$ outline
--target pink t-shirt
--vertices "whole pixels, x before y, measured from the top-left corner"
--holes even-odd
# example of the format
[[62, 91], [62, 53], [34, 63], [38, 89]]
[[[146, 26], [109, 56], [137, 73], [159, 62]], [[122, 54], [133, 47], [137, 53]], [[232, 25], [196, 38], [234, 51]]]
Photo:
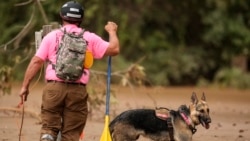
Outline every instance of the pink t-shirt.
[[[35, 56], [36, 56], [46, 61], [52, 62], [54, 65], [56, 61], [56, 53], [58, 46], [59, 43], [62, 37], [63, 33], [61, 30], [57, 29], [57, 30], [52, 31], [45, 36], [42, 41], [39, 48], [36, 53]], [[87, 50], [91, 51], [93, 55], [94, 59], [101, 59], [104, 55], [105, 52], [109, 45], [109, 42], [103, 40], [102, 38], [95, 34], [87, 31], [85, 31], [83, 35], [84, 39], [86, 39], [88, 43], [88, 45]], [[63, 81], [57, 77], [51, 63], [48, 63], [46, 70], [45, 78], [46, 80], [50, 80]], [[67, 32], [76, 32], [78, 33], [82, 31], [82, 29], [77, 27], [76, 25], [70, 24], [71, 25], [66, 25], [60, 29], [62, 29], [62, 30], [66, 29]], [[87, 84], [89, 80], [89, 70], [85, 68], [85, 72], [77, 82], [85, 84]]]

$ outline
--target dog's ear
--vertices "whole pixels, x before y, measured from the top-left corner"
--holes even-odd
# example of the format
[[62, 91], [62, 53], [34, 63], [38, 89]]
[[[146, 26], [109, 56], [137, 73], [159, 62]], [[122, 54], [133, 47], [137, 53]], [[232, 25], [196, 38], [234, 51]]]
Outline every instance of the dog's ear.
[[201, 100], [206, 101], [206, 97], [204, 91], [201, 98]]
[[198, 99], [195, 92], [194, 91], [191, 97], [191, 101], [193, 104], [197, 104], [198, 103]]

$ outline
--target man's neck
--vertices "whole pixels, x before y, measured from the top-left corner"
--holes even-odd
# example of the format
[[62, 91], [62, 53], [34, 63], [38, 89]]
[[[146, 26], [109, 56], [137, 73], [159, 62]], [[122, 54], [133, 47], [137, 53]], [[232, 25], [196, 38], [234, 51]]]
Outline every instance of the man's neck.
[[[63, 26], [67, 25], [71, 25], [74, 23], [70, 23], [66, 21], [63, 21], [62, 24]], [[79, 27], [81, 25], [78, 24], [73, 24], [75, 25]]]

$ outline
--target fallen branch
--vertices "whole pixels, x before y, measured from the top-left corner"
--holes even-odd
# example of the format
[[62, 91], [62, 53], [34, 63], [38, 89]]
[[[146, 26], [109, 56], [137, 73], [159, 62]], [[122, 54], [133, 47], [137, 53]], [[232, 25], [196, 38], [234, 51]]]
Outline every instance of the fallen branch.
[[[22, 109], [21, 108], [17, 108], [5, 107], [0, 107], [0, 112], [10, 112], [22, 114]], [[33, 118], [37, 119], [40, 124], [41, 122], [41, 118], [37, 112], [36, 114], [36, 112], [25, 109], [24, 112], [27, 116], [28, 115]]]

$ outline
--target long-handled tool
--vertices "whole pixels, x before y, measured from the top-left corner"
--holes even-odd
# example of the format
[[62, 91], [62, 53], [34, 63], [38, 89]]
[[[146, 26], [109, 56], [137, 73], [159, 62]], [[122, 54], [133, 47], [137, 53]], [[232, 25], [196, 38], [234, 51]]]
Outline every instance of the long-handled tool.
[[100, 141], [112, 141], [109, 129], [109, 110], [110, 94], [110, 87], [111, 71], [111, 56], [109, 56], [108, 59], [108, 63], [107, 78], [107, 84], [106, 99], [106, 105], [105, 120], [105, 124], [104, 129], [102, 135], [100, 139]]

